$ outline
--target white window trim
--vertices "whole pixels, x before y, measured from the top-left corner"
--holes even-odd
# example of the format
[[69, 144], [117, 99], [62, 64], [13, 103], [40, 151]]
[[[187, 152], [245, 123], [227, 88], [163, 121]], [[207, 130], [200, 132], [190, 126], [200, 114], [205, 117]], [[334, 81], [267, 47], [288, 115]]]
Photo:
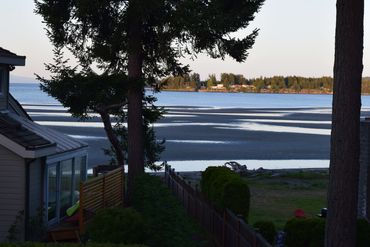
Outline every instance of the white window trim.
[[4, 88], [6, 83], [6, 69], [5, 71], [4, 67], [0, 67], [0, 96], [3, 96], [4, 94], [4, 90], [5, 92], [6, 88]]

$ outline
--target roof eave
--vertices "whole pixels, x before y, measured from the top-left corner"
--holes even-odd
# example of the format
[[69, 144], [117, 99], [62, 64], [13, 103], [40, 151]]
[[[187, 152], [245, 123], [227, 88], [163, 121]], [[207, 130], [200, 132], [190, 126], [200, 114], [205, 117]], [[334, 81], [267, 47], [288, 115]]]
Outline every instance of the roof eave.
[[25, 62], [26, 58], [25, 56], [0, 56], [0, 64], [4, 64], [16, 66], [25, 66]]
[[14, 153], [23, 158], [36, 158], [43, 157], [57, 153], [56, 152], [56, 145], [46, 145], [45, 147], [37, 149], [30, 150], [17, 143], [12, 140], [1, 134], [0, 135], [0, 142], [2, 146], [3, 146]]

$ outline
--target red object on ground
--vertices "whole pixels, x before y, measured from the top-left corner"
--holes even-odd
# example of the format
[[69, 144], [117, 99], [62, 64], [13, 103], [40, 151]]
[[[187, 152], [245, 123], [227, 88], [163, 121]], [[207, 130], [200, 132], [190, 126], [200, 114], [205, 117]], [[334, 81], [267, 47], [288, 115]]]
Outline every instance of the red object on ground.
[[294, 216], [297, 218], [304, 218], [305, 216], [305, 212], [301, 209], [296, 209], [294, 212]]
[[69, 217], [65, 220], [67, 222], [74, 223], [79, 221], [79, 213], [74, 214], [73, 216]]

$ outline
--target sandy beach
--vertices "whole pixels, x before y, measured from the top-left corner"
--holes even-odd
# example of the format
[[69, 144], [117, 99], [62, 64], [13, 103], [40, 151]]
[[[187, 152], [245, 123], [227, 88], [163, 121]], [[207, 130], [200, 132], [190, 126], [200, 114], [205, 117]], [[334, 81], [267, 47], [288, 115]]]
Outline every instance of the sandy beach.
[[[176, 107], [166, 107], [167, 111], [163, 119], [154, 125], [158, 139], [166, 139], [166, 149], [162, 156], [162, 160], [170, 161], [185, 161], [216, 160], [329, 160], [329, 148], [331, 120], [330, 108], [300, 108], [268, 109], [180, 107]], [[70, 116], [63, 107], [56, 105], [23, 105], [35, 122], [50, 127], [88, 143], [89, 147], [89, 166], [105, 163], [110, 158], [103, 154], [102, 148], [108, 148], [109, 144], [105, 136], [99, 116], [95, 116], [84, 122]]]

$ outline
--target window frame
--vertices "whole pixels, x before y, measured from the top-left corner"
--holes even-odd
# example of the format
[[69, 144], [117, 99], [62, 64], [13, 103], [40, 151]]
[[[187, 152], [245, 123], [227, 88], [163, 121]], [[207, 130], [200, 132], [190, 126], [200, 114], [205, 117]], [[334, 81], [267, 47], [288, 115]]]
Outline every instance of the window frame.
[[[77, 160], [84, 161], [84, 164], [80, 163], [80, 181], [86, 181], [87, 175], [87, 162], [88, 160], [87, 153], [81, 153], [78, 155], [60, 157], [56, 159], [51, 159], [47, 160], [46, 164], [46, 168], [44, 174], [44, 206], [45, 214], [44, 216], [48, 226], [52, 226], [58, 223], [67, 216], [61, 217], [60, 213], [61, 205], [60, 199], [61, 187], [61, 170], [62, 166], [61, 164], [63, 161], [72, 160], [72, 174], [71, 172], [72, 180], [71, 195], [73, 204], [74, 193], [73, 193], [76, 189], [79, 190], [79, 185], [76, 185], [74, 178], [75, 176], [75, 165]], [[48, 184], [49, 180], [48, 174], [49, 168], [53, 168], [51, 167], [56, 167], [57, 185], [56, 193], [57, 191], [56, 200], [56, 217], [52, 219], [48, 220], [48, 214], [49, 192], [49, 188]]]

